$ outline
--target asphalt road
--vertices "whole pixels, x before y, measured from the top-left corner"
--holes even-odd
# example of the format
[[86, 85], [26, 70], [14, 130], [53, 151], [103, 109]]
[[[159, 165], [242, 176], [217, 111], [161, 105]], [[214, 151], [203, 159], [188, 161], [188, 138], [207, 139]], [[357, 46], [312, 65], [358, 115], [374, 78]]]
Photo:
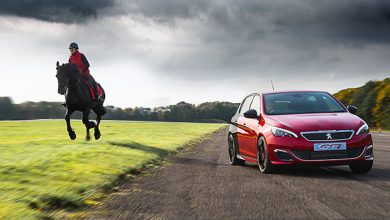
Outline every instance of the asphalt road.
[[96, 211], [93, 219], [270, 219], [290, 218], [329, 219], [357, 219], [390, 219], [390, 133], [374, 133], [374, 152], [375, 160], [373, 169], [367, 174], [353, 174], [347, 166], [331, 167], [298, 167], [282, 169], [278, 174], [265, 175], [261, 173], [255, 165], [237, 166], [229, 165], [227, 149], [227, 135], [226, 130], [220, 130], [213, 137], [178, 155], [172, 157], [169, 163], [161, 167], [149, 171], [149, 175], [141, 177], [122, 186], [119, 192], [110, 195]]

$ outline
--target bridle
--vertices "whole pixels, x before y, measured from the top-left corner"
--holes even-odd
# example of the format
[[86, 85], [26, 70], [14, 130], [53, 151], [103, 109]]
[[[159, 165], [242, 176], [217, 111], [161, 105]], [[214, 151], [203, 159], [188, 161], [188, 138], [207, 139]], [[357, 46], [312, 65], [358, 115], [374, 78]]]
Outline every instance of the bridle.
[[[78, 86], [80, 82], [80, 78], [78, 78], [76, 82], [70, 84], [69, 81], [67, 85], [65, 85], [65, 88], [68, 89], [73, 88]], [[69, 75], [65, 77], [71, 78], [69, 76]], [[67, 75], [64, 73], [63, 73], [63, 74]]]

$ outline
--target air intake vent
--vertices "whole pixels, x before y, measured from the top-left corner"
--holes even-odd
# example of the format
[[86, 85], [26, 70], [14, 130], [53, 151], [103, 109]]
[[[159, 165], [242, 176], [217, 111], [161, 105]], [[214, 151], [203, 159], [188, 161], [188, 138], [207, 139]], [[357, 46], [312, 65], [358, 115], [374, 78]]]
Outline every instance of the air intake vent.
[[297, 157], [300, 159], [305, 160], [319, 160], [340, 159], [356, 158], [362, 153], [363, 149], [364, 148], [360, 147], [358, 148], [351, 148], [346, 150], [332, 151], [319, 151], [299, 150], [293, 150], [292, 153]]
[[370, 146], [368, 146], [365, 153], [365, 157], [368, 158], [373, 156], [373, 148], [371, 144]]
[[275, 154], [277, 158], [281, 161], [293, 161], [293, 160], [292, 156], [288, 153], [284, 151], [279, 150], [275, 150]]

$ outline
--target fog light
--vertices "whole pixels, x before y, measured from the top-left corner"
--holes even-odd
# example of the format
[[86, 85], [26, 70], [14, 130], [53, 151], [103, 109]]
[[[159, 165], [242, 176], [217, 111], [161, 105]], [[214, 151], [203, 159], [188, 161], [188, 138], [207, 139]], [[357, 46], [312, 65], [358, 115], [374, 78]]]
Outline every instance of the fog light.
[[373, 147], [374, 146], [371, 145], [367, 146], [367, 147], [365, 151], [365, 158], [372, 158], [373, 156]]

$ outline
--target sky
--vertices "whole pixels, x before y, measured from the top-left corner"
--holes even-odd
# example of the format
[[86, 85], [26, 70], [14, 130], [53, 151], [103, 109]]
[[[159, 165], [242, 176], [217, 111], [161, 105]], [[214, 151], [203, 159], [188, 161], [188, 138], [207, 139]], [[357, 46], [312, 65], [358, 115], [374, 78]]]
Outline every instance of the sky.
[[193, 0], [189, 1], [172, 0], [0, 0], [0, 96], [9, 96], [17, 103], [28, 101], [63, 101], [64, 97], [57, 93], [56, 62], [67, 63], [69, 56], [68, 46], [72, 42], [76, 42], [89, 61], [91, 73], [107, 92], [106, 104], [121, 107], [154, 107], [175, 104], [181, 101], [197, 104], [208, 101], [221, 101], [240, 102], [248, 93], [272, 90], [271, 79], [276, 90], [322, 90], [334, 93], [345, 88], [358, 87], [370, 80], [380, 80], [390, 76], [390, 1], [370, 0], [329, 0], [325, 1], [309, 0]]

